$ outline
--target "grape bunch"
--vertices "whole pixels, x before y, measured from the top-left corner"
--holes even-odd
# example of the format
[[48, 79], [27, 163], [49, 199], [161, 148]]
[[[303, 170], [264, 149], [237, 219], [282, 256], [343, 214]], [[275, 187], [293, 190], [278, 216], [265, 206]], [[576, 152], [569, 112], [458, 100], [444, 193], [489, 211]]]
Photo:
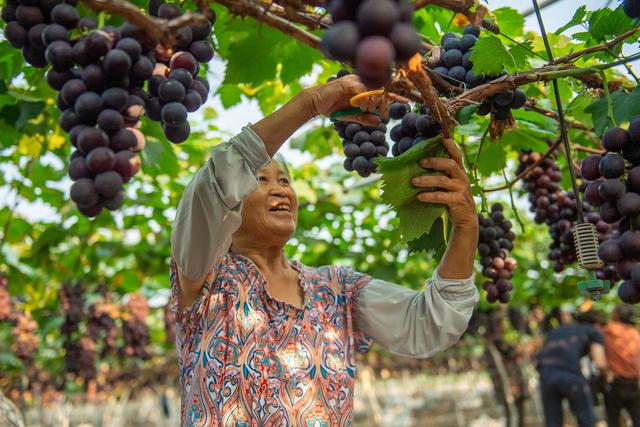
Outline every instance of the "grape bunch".
[[124, 346], [123, 350], [124, 354], [130, 357], [134, 356], [146, 360], [151, 356], [147, 348], [150, 343], [150, 338], [148, 326], [146, 325], [145, 320], [149, 312], [148, 304], [145, 298], [139, 293], [129, 294], [129, 300], [126, 306], [126, 313], [124, 313], [122, 326], [123, 330]]
[[97, 354], [95, 341], [89, 336], [84, 335], [75, 340], [66, 340], [64, 344], [65, 354], [64, 359], [66, 372], [75, 374], [85, 379], [91, 379], [96, 377], [97, 372], [96, 368]]
[[365, 85], [372, 89], [389, 84], [394, 61], [406, 61], [420, 51], [422, 42], [412, 23], [413, 5], [406, 0], [327, 0], [327, 9], [331, 14], [335, 23], [323, 36], [321, 46], [322, 51], [328, 58], [352, 64]]
[[[441, 37], [441, 56], [433, 71], [455, 86], [462, 86], [469, 89], [479, 86], [506, 75], [506, 71], [497, 76], [476, 75], [471, 58], [473, 48], [478, 40], [480, 29], [469, 24], [464, 28], [462, 38], [456, 33], [448, 32]], [[507, 120], [511, 114], [510, 110], [522, 108], [525, 104], [527, 99], [525, 92], [519, 89], [500, 92], [483, 101], [477, 111], [478, 115], [484, 116], [491, 113], [496, 120]]]
[[[53, 1], [23, 0], [7, 0], [2, 10], [2, 19], [7, 24], [4, 30], [4, 36], [13, 47], [20, 49], [26, 62], [35, 67], [42, 68], [47, 66], [47, 57], [59, 55], [61, 49], [56, 41], [68, 42], [70, 37], [69, 31], [80, 25], [82, 28], [93, 23], [89, 20], [81, 20], [76, 8], [78, 0]], [[54, 45], [50, 50], [48, 45]]]
[[38, 323], [30, 316], [32, 315], [22, 312], [15, 312], [12, 316], [15, 323], [12, 333], [14, 338], [13, 351], [18, 358], [25, 363], [29, 363], [33, 361], [33, 356], [37, 348], [40, 339], [35, 334], [35, 332], [38, 328]]
[[[334, 128], [343, 141], [343, 150], [346, 157], [343, 166], [348, 172], [355, 171], [362, 177], [367, 177], [376, 171], [375, 158], [381, 156], [386, 156], [389, 150], [389, 146], [386, 140], [386, 132], [387, 128], [385, 122], [389, 121], [383, 119], [381, 124], [377, 126], [365, 126], [357, 123], [340, 120], [334, 120], [333, 123]], [[336, 77], [331, 77], [329, 81], [349, 75], [349, 71], [343, 69], [338, 72]]]
[[[528, 193], [529, 209], [534, 215], [534, 221], [539, 224], [547, 224], [552, 241], [549, 248], [548, 258], [553, 262], [554, 271], [559, 272], [563, 271], [566, 266], [576, 261], [577, 257], [572, 230], [577, 221], [577, 202], [574, 192], [563, 192], [559, 184], [562, 179], [561, 170], [553, 158], [542, 159], [541, 153], [531, 152], [522, 152], [519, 157], [520, 163], [515, 173], [520, 174], [532, 166], [537, 165], [523, 179], [525, 189]], [[594, 215], [587, 217], [596, 222], [596, 227], [606, 233], [609, 227], [601, 222]], [[585, 214], [590, 213], [591, 207], [588, 203], [583, 203], [583, 210]]]
[[116, 347], [117, 332], [116, 325], [116, 319], [118, 316], [118, 307], [106, 300], [102, 299], [89, 306], [87, 318], [87, 328], [88, 336], [96, 343], [103, 339], [102, 356], [113, 352]]
[[433, 71], [454, 85], [459, 86], [464, 86], [471, 88], [484, 84], [485, 80], [484, 76], [475, 74], [473, 68], [473, 64], [471, 60], [472, 50], [478, 40], [480, 29], [469, 24], [464, 28], [462, 38], [457, 33], [449, 32], [445, 33], [441, 39], [441, 46], [442, 46], [440, 59]]
[[434, 137], [438, 135], [442, 132], [440, 125], [433, 117], [431, 113], [427, 108], [423, 107], [417, 112], [412, 112], [408, 104], [394, 103], [390, 107], [389, 112], [390, 118], [396, 120], [400, 120], [400, 123], [394, 126], [390, 131], [390, 137], [395, 143], [392, 148], [391, 152], [394, 157], [401, 155], [415, 145], [423, 141]]
[[598, 255], [606, 263], [611, 266], [615, 265], [618, 276], [624, 281], [617, 290], [621, 300], [628, 303], [640, 303], [640, 117], [636, 117], [630, 124], [628, 131], [621, 128], [610, 128], [603, 136], [603, 145], [607, 153], [601, 156], [593, 155], [588, 157], [582, 162], [581, 171], [584, 178], [590, 182], [585, 191], [585, 199], [594, 206], [599, 206], [600, 219], [609, 224], [618, 223], [618, 233], [602, 243], [599, 248]]
[[513, 272], [517, 264], [514, 258], [509, 257], [509, 253], [513, 248], [515, 234], [512, 230], [512, 222], [505, 218], [502, 204], [496, 203], [491, 206], [491, 214], [487, 217], [479, 216], [479, 223], [480, 227], [478, 248], [478, 252], [481, 258], [482, 274], [489, 279], [482, 284], [487, 294], [487, 301], [491, 303], [499, 302], [508, 303], [510, 296], [510, 292], [513, 288], [513, 284], [510, 280], [513, 276]]
[[8, 285], [8, 277], [4, 273], [0, 273], [0, 322], [9, 320], [12, 310], [11, 296], [9, 292]]
[[85, 311], [84, 288], [80, 283], [73, 285], [68, 282], [64, 282], [60, 291], [60, 297], [61, 305], [65, 315], [65, 319], [61, 329], [62, 333], [68, 337], [75, 332], [79, 330], [80, 323], [84, 320], [86, 315]]
[[[209, 23], [195, 25], [179, 28], [177, 38], [177, 45], [170, 49], [160, 48], [156, 49], [156, 56], [157, 64], [148, 83], [148, 95], [146, 99], [146, 114], [152, 120], [161, 122], [164, 133], [167, 139], [174, 143], [182, 143], [187, 139], [190, 133], [190, 126], [187, 120], [188, 113], [197, 111], [207, 99], [210, 88], [206, 79], [198, 76], [200, 68], [199, 63], [207, 63], [214, 57], [214, 50], [210, 40], [212, 26], [215, 22], [215, 16], [213, 12]], [[149, 4], [149, 14], [168, 20], [177, 18], [183, 14], [178, 4], [152, 0]]]

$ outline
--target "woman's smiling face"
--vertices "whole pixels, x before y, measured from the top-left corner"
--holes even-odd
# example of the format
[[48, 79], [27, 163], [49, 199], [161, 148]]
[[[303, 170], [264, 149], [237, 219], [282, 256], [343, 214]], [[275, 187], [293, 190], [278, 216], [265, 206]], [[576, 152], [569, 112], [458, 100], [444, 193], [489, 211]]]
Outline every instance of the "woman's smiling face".
[[264, 239], [267, 245], [278, 242], [286, 237], [283, 246], [293, 234], [296, 228], [298, 209], [298, 202], [296, 194], [291, 185], [289, 176], [280, 164], [276, 161], [272, 161], [257, 174], [258, 188], [245, 199], [242, 211], [242, 225], [236, 233], [238, 237], [243, 236]]

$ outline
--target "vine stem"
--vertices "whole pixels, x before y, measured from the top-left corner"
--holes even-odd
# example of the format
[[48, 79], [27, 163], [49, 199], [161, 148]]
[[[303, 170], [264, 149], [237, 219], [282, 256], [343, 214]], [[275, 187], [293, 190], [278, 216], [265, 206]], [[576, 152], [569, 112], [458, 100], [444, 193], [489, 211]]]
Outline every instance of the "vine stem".
[[[636, 84], [640, 84], [640, 81], [637, 75], [633, 72], [632, 68], [627, 64], [629, 63], [624, 63], [623, 65], [627, 71], [630, 76], [635, 80]], [[607, 49], [607, 53], [608, 53], [619, 61], [623, 61], [623, 58], [622, 58], [609, 49]]]
[[10, 209], [8, 217], [3, 227], [3, 233], [2, 238], [0, 241], [0, 254], [2, 253], [2, 249], [8, 237], [8, 232], [14, 216], [15, 210], [19, 204], [20, 200], [20, 193], [24, 185], [25, 181], [30, 175], [32, 170], [32, 166], [35, 160], [34, 158], [30, 158], [28, 162], [25, 165], [22, 172], [22, 178], [16, 187], [15, 200], [11, 208]]
[[[577, 184], [571, 156], [571, 150], [564, 117], [564, 113], [557, 79], [553, 79], [552, 82], [558, 112], [561, 134], [565, 152], [565, 156], [568, 164], [572, 187], [576, 200], [578, 222], [583, 224], [584, 220], [583, 209]], [[537, 0], [532, 0], [536, 15], [547, 54], [550, 63], [554, 65], [554, 60], [553, 55]], [[603, 82], [603, 87], [607, 86], [606, 82]]]
[[607, 102], [607, 115], [609, 120], [612, 127], [616, 127], [617, 125], [613, 111], [613, 103], [611, 95], [608, 86], [606, 78], [606, 74], [601, 70], [600, 74], [603, 81], [604, 82], [603, 87], [604, 92]]
[[[512, 188], [513, 187], [509, 185], [508, 190], [510, 198], [510, 202], [513, 213], [516, 220], [520, 226], [522, 233], [525, 233], [525, 227], [519, 215], [517, 208], [516, 209]], [[502, 168], [502, 173], [506, 184], [509, 182], [504, 168]]]

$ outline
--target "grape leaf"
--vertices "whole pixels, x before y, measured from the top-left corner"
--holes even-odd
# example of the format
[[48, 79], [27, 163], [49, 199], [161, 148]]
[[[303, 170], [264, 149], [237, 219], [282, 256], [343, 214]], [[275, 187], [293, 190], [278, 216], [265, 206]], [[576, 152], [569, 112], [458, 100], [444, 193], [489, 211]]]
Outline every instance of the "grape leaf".
[[430, 157], [449, 157], [441, 142], [441, 136], [419, 143], [397, 158], [377, 158], [378, 171], [382, 174], [382, 187], [383, 193], [381, 197], [384, 202], [395, 208], [400, 222], [400, 226], [402, 242], [406, 243], [419, 238], [430, 230], [434, 222], [446, 212], [445, 207], [438, 204], [426, 204], [417, 200], [415, 196], [424, 190], [412, 186], [410, 182], [412, 177], [420, 175], [432, 175], [440, 172], [427, 171], [418, 164], [419, 159]]
[[[613, 115], [618, 125], [624, 122], [628, 122], [640, 115], [640, 87], [636, 87], [632, 92], [626, 92], [621, 89], [611, 94], [611, 98], [613, 106]], [[584, 110], [591, 115], [594, 128], [598, 135], [602, 135], [608, 127], [614, 127], [609, 123], [608, 112], [608, 103], [606, 98], [601, 98], [590, 105]]]
[[420, 238], [408, 242], [408, 245], [410, 252], [415, 253], [423, 251], [428, 252], [434, 251], [433, 257], [437, 258], [441, 258], [446, 248], [446, 242], [451, 231], [451, 227], [447, 227], [448, 219], [447, 215], [443, 215], [435, 220], [431, 228], [428, 233], [424, 233]]
[[513, 65], [507, 64], [506, 68], [511, 71], [515, 71], [525, 69], [529, 67], [529, 62], [528, 58], [534, 56], [531, 51], [533, 47], [530, 41], [525, 41], [520, 44], [513, 45], [509, 49], [509, 53], [513, 59]]
[[514, 66], [514, 61], [513, 57], [503, 44], [500, 39], [494, 36], [486, 36], [479, 39], [472, 50], [471, 60], [473, 63], [473, 68], [476, 74], [496, 75], [500, 74], [507, 65]]
[[607, 8], [600, 9], [593, 12], [589, 20], [589, 30], [593, 39], [600, 41], [604, 41], [608, 39], [616, 36], [634, 28], [635, 26], [634, 20], [625, 14], [622, 6], [620, 6], [613, 11], [611, 9]]
[[470, 122], [474, 116], [480, 105], [472, 104], [473, 105], [468, 105], [459, 110], [456, 114], [456, 120], [461, 126], [466, 124]]
[[499, 141], [487, 139], [484, 143], [478, 162], [478, 171], [484, 176], [488, 176], [495, 172], [499, 171], [506, 167], [506, 153], [505, 146]]
[[241, 98], [242, 92], [237, 85], [222, 85], [218, 88], [217, 92], [220, 97], [221, 102], [225, 109], [227, 109], [241, 102]]
[[556, 30], [555, 34], [558, 35], [566, 30], [583, 22], [587, 14], [585, 5], [581, 5], [576, 11], [570, 21]]
[[501, 7], [493, 11], [496, 17], [496, 23], [500, 26], [500, 33], [507, 34], [512, 37], [523, 35], [524, 20], [525, 22], [524, 16], [516, 10], [510, 7]]

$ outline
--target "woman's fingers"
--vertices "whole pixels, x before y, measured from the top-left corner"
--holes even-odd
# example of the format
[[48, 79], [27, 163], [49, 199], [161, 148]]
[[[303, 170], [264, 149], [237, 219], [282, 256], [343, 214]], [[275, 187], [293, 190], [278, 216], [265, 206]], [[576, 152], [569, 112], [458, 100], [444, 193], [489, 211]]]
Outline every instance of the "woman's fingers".
[[459, 203], [462, 201], [462, 197], [460, 193], [452, 192], [432, 191], [434, 192], [425, 192], [419, 193], [416, 197], [418, 200], [427, 203], [433, 203], [442, 204], [448, 206], [454, 205]]
[[457, 179], [462, 179], [467, 180], [467, 176], [459, 163], [452, 159], [442, 158], [435, 158], [427, 158], [421, 159], [419, 163], [423, 168], [428, 169], [432, 169], [445, 172], [452, 178]]
[[442, 175], [427, 175], [425, 176], [417, 176], [412, 178], [411, 182], [414, 186], [418, 187], [429, 188], [439, 188], [444, 189], [448, 191], [458, 191], [461, 187], [460, 183], [446, 176]]

